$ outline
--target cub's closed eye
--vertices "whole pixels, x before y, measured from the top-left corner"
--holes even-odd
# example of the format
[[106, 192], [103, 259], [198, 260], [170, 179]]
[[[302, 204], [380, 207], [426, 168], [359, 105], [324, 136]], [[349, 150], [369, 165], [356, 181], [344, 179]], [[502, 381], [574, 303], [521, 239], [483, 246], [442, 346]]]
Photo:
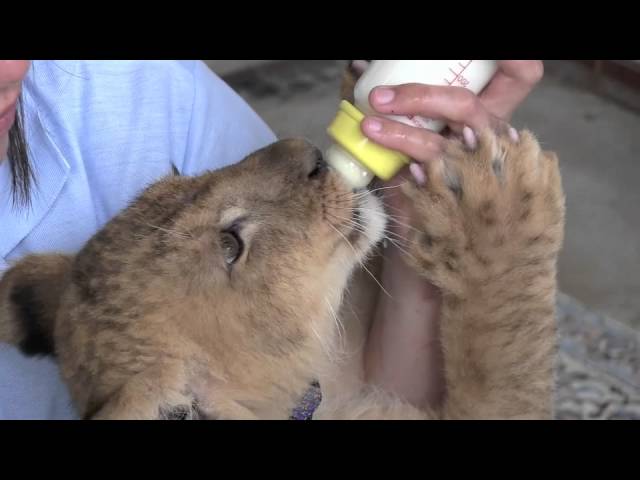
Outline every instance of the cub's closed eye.
[[243, 252], [244, 248], [244, 244], [238, 234], [233, 231], [226, 231], [221, 233], [220, 241], [224, 258], [227, 265], [232, 265], [239, 259]]

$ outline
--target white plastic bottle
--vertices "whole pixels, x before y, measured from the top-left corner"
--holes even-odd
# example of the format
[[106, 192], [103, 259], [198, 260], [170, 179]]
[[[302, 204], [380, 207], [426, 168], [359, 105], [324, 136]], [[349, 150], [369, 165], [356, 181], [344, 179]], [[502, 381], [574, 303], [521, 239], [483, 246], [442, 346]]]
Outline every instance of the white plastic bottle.
[[[369, 93], [377, 86], [417, 83], [432, 85], [464, 87], [477, 94], [487, 85], [497, 70], [497, 62], [493, 60], [374, 60], [356, 84], [354, 94], [355, 106], [342, 100], [338, 113], [327, 131], [335, 142], [326, 152], [326, 161], [335, 168], [354, 189], [365, 187], [376, 176], [384, 180], [389, 180], [404, 166], [410, 162], [409, 158], [399, 152], [387, 149], [365, 137], [360, 130], [360, 124], [365, 115], [377, 114], [369, 104]], [[392, 115], [386, 117], [412, 126], [429, 129], [438, 132], [445, 128], [445, 122], [416, 116], [412, 117]]]

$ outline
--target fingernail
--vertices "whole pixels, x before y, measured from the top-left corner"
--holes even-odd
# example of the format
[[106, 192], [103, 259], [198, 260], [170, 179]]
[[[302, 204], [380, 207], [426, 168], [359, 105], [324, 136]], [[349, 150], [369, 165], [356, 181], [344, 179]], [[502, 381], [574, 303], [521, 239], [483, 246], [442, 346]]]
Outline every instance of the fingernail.
[[375, 103], [380, 104], [387, 104], [391, 102], [395, 97], [395, 93], [392, 89], [386, 88], [377, 88], [374, 93], [374, 97]]
[[372, 119], [366, 119], [363, 124], [363, 127], [367, 130], [371, 132], [380, 132], [382, 129], [382, 124], [379, 120], [371, 118]]
[[413, 162], [415, 163], [411, 163], [410, 167], [410, 171], [412, 175], [418, 184], [422, 186], [426, 184], [426, 177], [424, 172], [420, 164]]
[[465, 143], [469, 149], [474, 150], [477, 148], [477, 139], [476, 135], [473, 130], [469, 127], [465, 125], [462, 132]]
[[515, 128], [510, 128], [509, 131], [509, 135], [512, 141], [516, 143], [518, 143], [520, 139], [519, 134]]

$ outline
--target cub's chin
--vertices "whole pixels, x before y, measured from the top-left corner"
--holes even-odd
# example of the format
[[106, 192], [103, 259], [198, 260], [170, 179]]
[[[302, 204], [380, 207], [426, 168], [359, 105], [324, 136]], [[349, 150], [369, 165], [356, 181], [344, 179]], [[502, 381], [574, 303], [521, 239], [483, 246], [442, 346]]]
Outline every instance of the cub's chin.
[[367, 190], [354, 194], [359, 196], [353, 211], [352, 218], [354, 226], [349, 239], [354, 248], [356, 255], [358, 261], [362, 261], [371, 251], [375, 245], [383, 239], [387, 222], [387, 218], [382, 205], [382, 201], [373, 193]]

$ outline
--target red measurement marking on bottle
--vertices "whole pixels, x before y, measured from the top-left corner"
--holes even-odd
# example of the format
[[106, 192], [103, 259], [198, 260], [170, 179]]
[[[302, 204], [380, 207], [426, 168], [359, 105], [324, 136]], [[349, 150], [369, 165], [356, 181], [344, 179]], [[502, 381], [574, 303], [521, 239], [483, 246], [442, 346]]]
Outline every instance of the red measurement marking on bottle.
[[445, 82], [450, 86], [456, 85], [464, 87], [467, 87], [470, 81], [463, 75], [465, 71], [472, 64], [473, 60], [467, 60], [469, 61], [458, 62], [457, 65], [449, 69], [452, 75], [450, 78], [444, 78]]

